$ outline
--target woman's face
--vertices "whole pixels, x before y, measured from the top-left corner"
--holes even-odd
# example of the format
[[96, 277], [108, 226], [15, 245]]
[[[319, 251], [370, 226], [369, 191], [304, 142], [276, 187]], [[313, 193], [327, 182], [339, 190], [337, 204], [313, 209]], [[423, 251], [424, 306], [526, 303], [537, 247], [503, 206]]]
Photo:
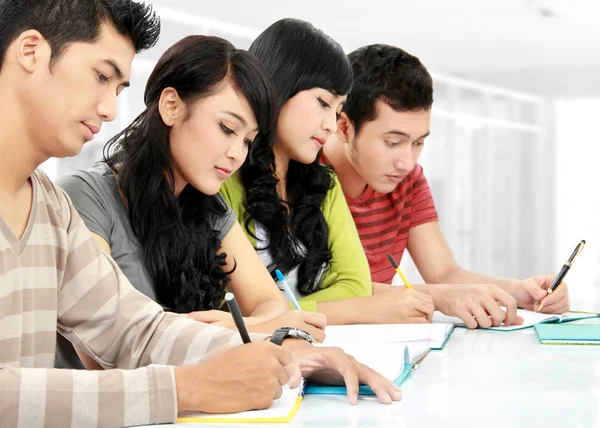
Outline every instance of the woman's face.
[[325, 89], [319, 88], [313, 88], [298, 93], [291, 98], [282, 106], [277, 123], [277, 131], [274, 149], [277, 157], [284, 161], [294, 160], [304, 164], [312, 163], [327, 140], [337, 129], [337, 116], [341, 111], [347, 96], [339, 96]]
[[223, 182], [242, 165], [247, 155], [249, 146], [258, 134], [258, 129], [254, 114], [244, 96], [228, 84], [222, 89], [207, 98], [199, 99], [190, 106], [184, 106], [170, 130], [170, 147], [175, 177], [175, 193], [177, 197], [188, 183], [205, 195], [214, 195], [218, 192]]

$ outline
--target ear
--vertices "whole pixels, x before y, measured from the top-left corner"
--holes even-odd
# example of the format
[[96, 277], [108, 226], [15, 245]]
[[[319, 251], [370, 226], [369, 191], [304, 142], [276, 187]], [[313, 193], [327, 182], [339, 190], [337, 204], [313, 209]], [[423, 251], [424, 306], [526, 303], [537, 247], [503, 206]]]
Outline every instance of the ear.
[[354, 140], [354, 128], [348, 116], [345, 112], [342, 112], [339, 117], [337, 123], [336, 137], [343, 143], [347, 144]]
[[183, 113], [185, 110], [185, 103], [183, 102], [174, 88], [168, 87], [163, 90], [158, 104], [159, 113], [166, 126], [170, 127], [174, 126], [178, 118], [182, 117]]
[[32, 74], [41, 64], [48, 66], [51, 55], [51, 50], [49, 44], [39, 31], [30, 29], [22, 33], [15, 42], [16, 46], [16, 50], [17, 60], [23, 69]]

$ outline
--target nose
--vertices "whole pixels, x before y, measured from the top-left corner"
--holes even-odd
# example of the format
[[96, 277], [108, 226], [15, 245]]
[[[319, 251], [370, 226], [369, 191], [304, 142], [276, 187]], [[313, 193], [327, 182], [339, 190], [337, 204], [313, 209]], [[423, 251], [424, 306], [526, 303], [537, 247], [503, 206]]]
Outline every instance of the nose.
[[415, 164], [412, 148], [412, 144], [401, 144], [394, 163], [394, 167], [398, 170], [409, 172], [414, 168]]
[[236, 141], [229, 145], [226, 151], [225, 155], [229, 158], [237, 162], [244, 162], [247, 151], [247, 148], [243, 138], [239, 140], [237, 138]]
[[113, 121], [116, 117], [117, 111], [117, 99], [116, 94], [108, 94], [103, 100], [98, 103], [97, 108], [97, 114], [101, 117], [104, 122], [109, 122]]
[[322, 125], [322, 129], [326, 131], [330, 134], [332, 134], [336, 132], [337, 128], [337, 113], [335, 110], [331, 109], [327, 113], [323, 120]]

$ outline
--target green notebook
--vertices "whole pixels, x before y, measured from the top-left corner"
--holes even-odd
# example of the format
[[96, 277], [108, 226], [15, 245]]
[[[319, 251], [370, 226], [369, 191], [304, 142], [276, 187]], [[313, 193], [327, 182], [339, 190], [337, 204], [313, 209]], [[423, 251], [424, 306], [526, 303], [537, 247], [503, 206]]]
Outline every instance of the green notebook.
[[[574, 311], [561, 314], [548, 314], [540, 313], [523, 309], [518, 309], [517, 314], [523, 318], [524, 322], [519, 325], [492, 327], [487, 330], [500, 331], [511, 331], [520, 330], [532, 327], [539, 324], [552, 323], [565, 323], [573, 321], [600, 317], [600, 313], [588, 312], [582, 312]], [[450, 317], [436, 311], [433, 317], [433, 322], [442, 322], [446, 323], [450, 322], [454, 323], [457, 327], [465, 327], [464, 323], [460, 318]]]
[[593, 345], [600, 346], [600, 324], [537, 324], [534, 327], [539, 340], [542, 345]]

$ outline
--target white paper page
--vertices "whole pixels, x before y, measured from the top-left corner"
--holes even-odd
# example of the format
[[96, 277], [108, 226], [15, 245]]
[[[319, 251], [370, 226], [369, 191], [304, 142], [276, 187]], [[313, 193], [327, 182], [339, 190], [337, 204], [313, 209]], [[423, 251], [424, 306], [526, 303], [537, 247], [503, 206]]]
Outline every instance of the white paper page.
[[[212, 419], [216, 418], [221, 419], [233, 419], [237, 420], [246, 419], [283, 418], [287, 417], [294, 407], [296, 403], [298, 396], [302, 391], [304, 380], [302, 380], [299, 387], [292, 389], [290, 389], [288, 385], [283, 388], [282, 395], [279, 399], [273, 401], [272, 405], [269, 409], [248, 411], [230, 414], [213, 414], [194, 412], [184, 412], [179, 414], [179, 417], [186, 417], [202, 419]], [[235, 397], [230, 398], [235, 400]]]
[[570, 320], [597, 318], [599, 314], [589, 313], [581, 313], [571, 312], [567, 312], [560, 315], [561, 322], [567, 322]]
[[388, 324], [364, 325], [328, 326], [326, 329], [326, 335], [325, 344], [331, 346], [339, 346], [343, 348], [345, 344], [352, 344], [356, 343], [360, 344], [385, 343], [405, 343], [420, 342], [427, 345], [431, 348], [437, 348], [441, 347], [452, 327], [452, 323], [435, 323], [433, 324]]
[[[530, 327], [541, 322], [553, 319], [558, 319], [557, 315], [540, 313], [523, 309], [517, 309], [517, 314], [525, 319], [522, 325], [517, 325], [493, 327], [489, 330], [508, 331], [517, 330]], [[434, 323], [440, 322], [445, 323], [451, 322], [458, 326], [465, 326], [464, 322], [459, 317], [450, 317], [441, 313], [436, 311], [434, 314], [433, 319]]]
[[[336, 345], [343, 349], [346, 353], [352, 356], [361, 363], [371, 368], [381, 374], [389, 380], [393, 381], [403, 372], [406, 353], [406, 345], [402, 343], [371, 344], [366, 346], [358, 343], [347, 343], [342, 346]], [[316, 344], [316, 346], [331, 346], [326, 344]]]

